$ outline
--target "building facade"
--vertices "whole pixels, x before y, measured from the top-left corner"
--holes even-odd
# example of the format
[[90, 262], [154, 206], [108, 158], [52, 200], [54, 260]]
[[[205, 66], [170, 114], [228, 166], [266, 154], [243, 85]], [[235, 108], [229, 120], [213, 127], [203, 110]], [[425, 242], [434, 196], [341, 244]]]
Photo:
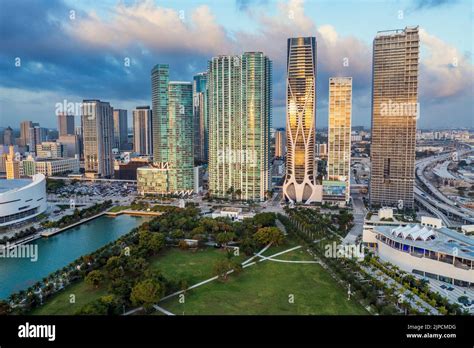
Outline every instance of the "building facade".
[[207, 88], [207, 73], [201, 73], [194, 76], [193, 81], [193, 106], [194, 128], [194, 157], [196, 161], [207, 163], [208, 161], [208, 110], [207, 95], [208, 97]]
[[321, 186], [317, 187], [317, 168], [315, 164], [315, 156], [314, 152], [315, 142], [316, 91], [316, 37], [311, 37], [288, 38], [287, 49], [287, 89], [286, 130], [287, 147], [286, 166], [286, 176], [283, 188], [284, 197], [291, 202], [309, 203], [322, 200]]
[[65, 150], [64, 145], [58, 142], [42, 142], [41, 144], [37, 144], [36, 147], [36, 156], [42, 158], [58, 158], [65, 157]]
[[133, 151], [141, 155], [152, 155], [153, 151], [153, 141], [152, 118], [152, 111], [149, 106], [138, 106], [133, 112]]
[[152, 86], [151, 90], [152, 94], [152, 115], [153, 119], [152, 123], [153, 131], [153, 162], [168, 162], [168, 154], [166, 145], [168, 141], [167, 137], [168, 135], [168, 94], [169, 72], [169, 66], [166, 64], [158, 64], [151, 70], [151, 80]]
[[19, 161], [14, 151], [14, 146], [10, 145], [8, 154], [6, 157], [5, 168], [6, 166], [6, 178], [9, 179], [18, 179], [20, 178], [20, 174]]
[[402, 30], [379, 32], [374, 40], [373, 47], [372, 115], [371, 142], [371, 152], [370, 202], [371, 206], [396, 206], [400, 208], [413, 208], [414, 204], [415, 155], [416, 139], [416, 121], [418, 113], [418, 74], [419, 42], [418, 27], [408, 27]]
[[45, 176], [41, 174], [37, 174], [30, 179], [0, 180], [0, 227], [4, 227], [31, 219], [47, 210], [46, 195], [46, 180]]
[[33, 125], [32, 121], [22, 121], [20, 125], [20, 137], [18, 140], [18, 145], [23, 147], [27, 146], [28, 143], [30, 138], [30, 129]]
[[152, 70], [151, 78], [152, 82], [153, 132], [153, 161], [155, 166], [161, 168], [167, 168], [168, 178], [168, 192], [175, 193], [193, 190], [193, 170], [194, 162], [193, 139], [193, 86], [191, 82], [169, 81], [169, 69], [168, 65], [157, 64]]
[[350, 196], [351, 134], [352, 98], [352, 78], [348, 77], [333, 77], [329, 79], [328, 131], [328, 152], [327, 171], [328, 181], [334, 181], [341, 182], [345, 184], [343, 199], [348, 203]]
[[271, 84], [272, 72], [272, 63], [262, 52], [247, 52], [239, 56], [223, 56], [215, 57], [209, 62], [208, 83], [209, 151], [209, 191], [212, 196], [219, 197], [228, 197], [232, 195], [239, 199], [246, 200], [264, 200], [267, 192], [270, 188], [270, 137], [272, 88]]
[[14, 140], [13, 131], [11, 127], [8, 127], [4, 130], [3, 135], [3, 145], [8, 145], [6, 146], [14, 145]]
[[59, 136], [63, 136], [72, 135], [74, 134], [75, 126], [75, 124], [74, 115], [72, 115], [64, 113], [60, 113], [59, 115], [58, 113], [58, 126]]
[[286, 133], [285, 129], [281, 128], [275, 131], [275, 157], [282, 158], [286, 155]]
[[426, 278], [430, 278], [459, 286], [470, 287], [474, 286], [474, 258], [471, 251], [474, 247], [473, 239], [458, 232], [442, 226], [441, 220], [429, 217], [422, 217], [421, 224], [408, 224], [396, 226], [385, 225], [364, 226], [363, 235], [363, 242], [377, 254], [383, 262], [388, 262], [407, 272]]
[[114, 136], [114, 147], [120, 150], [124, 150], [127, 149], [128, 139], [128, 127], [127, 110], [121, 109], [113, 109]]
[[112, 149], [114, 141], [114, 127], [112, 109], [109, 103], [98, 100], [84, 100], [82, 106], [82, 130], [85, 171], [86, 177], [100, 177], [109, 178], [113, 177], [113, 160]]
[[37, 158], [35, 159], [30, 156], [30, 157], [22, 161], [20, 171], [24, 176], [32, 176], [36, 174], [42, 174], [48, 177], [53, 176], [60, 174], [75, 174], [79, 173], [80, 165], [78, 158]]
[[193, 102], [192, 98], [193, 94], [193, 88], [191, 82], [179, 82], [171, 81], [168, 86], [168, 97], [169, 103], [168, 112], [169, 126], [168, 131], [167, 144], [169, 171], [169, 191], [174, 192], [192, 190], [194, 186], [193, 181], [194, 156], [193, 147]]

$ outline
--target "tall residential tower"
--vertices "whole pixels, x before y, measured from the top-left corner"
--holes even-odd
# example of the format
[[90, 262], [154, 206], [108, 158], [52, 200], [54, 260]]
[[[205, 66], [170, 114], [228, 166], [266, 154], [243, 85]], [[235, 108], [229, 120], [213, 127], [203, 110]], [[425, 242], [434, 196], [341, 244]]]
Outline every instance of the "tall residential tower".
[[351, 122], [352, 100], [352, 77], [331, 77], [329, 81], [328, 129], [328, 151], [327, 174], [329, 181], [344, 184], [342, 185], [325, 185], [325, 187], [339, 187], [340, 191], [331, 190], [334, 196], [334, 192], [341, 197], [331, 197], [333, 199], [339, 199], [348, 202], [350, 197], [350, 175], [351, 153]]
[[270, 146], [271, 103], [272, 94], [271, 87], [272, 65], [270, 60], [261, 52], [247, 52], [239, 56], [224, 56], [214, 57], [209, 63], [208, 81], [209, 149], [209, 191], [212, 196], [221, 197], [234, 196], [238, 199], [249, 200], [264, 200], [270, 186], [269, 154]]
[[287, 153], [286, 160], [286, 176], [283, 191], [285, 197], [292, 202], [309, 203], [322, 200], [322, 187], [316, 183], [317, 172], [314, 152], [315, 142], [315, 121], [316, 99], [316, 37], [300, 37], [288, 39], [287, 54], [287, 95], [286, 128]]
[[141, 155], [151, 155], [153, 150], [152, 131], [152, 112], [149, 106], [137, 106], [133, 112], [133, 151]]
[[113, 159], [112, 151], [114, 140], [114, 128], [112, 108], [108, 102], [103, 102], [99, 100], [84, 100], [82, 106], [82, 126], [83, 146], [85, 165], [85, 175], [88, 177], [102, 177], [109, 178], [113, 177]]
[[370, 199], [371, 206], [396, 206], [400, 208], [414, 208], [414, 194], [416, 123], [418, 112], [418, 75], [419, 41], [418, 27], [408, 27], [403, 30], [398, 30], [379, 32], [373, 41], [373, 74], [372, 97], [372, 113]]
[[127, 149], [128, 141], [128, 129], [127, 110], [121, 109], [113, 109], [114, 133], [114, 147], [120, 150], [124, 150]]
[[207, 102], [207, 73], [201, 73], [194, 76], [193, 87], [193, 105], [194, 127], [194, 159], [201, 162], [208, 162], [208, 125]]
[[151, 76], [152, 83], [153, 151], [153, 165], [137, 169], [137, 179], [138, 191], [143, 194], [186, 194], [192, 191], [194, 187], [193, 114], [193, 87], [191, 82], [169, 82], [169, 65], [158, 64], [152, 69]]

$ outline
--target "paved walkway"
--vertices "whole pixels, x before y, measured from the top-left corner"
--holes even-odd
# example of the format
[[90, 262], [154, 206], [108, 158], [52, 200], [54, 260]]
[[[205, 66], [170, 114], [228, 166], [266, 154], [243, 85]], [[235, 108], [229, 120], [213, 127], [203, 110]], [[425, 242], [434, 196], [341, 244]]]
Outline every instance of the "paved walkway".
[[[302, 247], [301, 246], [297, 246], [274, 254], [267, 257], [260, 255], [264, 252], [271, 246], [271, 243], [256, 254], [242, 263], [244, 269], [257, 263], [255, 261], [251, 262], [254, 258], [258, 257], [262, 258], [257, 261], [262, 262], [267, 260], [281, 262], [285, 262], [288, 260], [276, 260], [272, 259], [273, 257], [287, 253], [297, 249]], [[189, 287], [185, 290], [178, 291], [174, 293], [168, 295], [159, 300], [159, 303], [164, 301], [170, 298], [186, 292], [186, 291], [191, 290], [198, 287], [218, 279], [218, 275], [213, 277], [205, 280]], [[157, 310], [161, 311], [167, 315], [174, 315], [174, 314], [159, 306], [155, 304], [153, 307]], [[122, 315], [129, 315], [142, 310], [142, 306], [131, 310]], [[232, 270], [228, 271], [227, 274], [230, 274], [234, 272], [233, 268]]]

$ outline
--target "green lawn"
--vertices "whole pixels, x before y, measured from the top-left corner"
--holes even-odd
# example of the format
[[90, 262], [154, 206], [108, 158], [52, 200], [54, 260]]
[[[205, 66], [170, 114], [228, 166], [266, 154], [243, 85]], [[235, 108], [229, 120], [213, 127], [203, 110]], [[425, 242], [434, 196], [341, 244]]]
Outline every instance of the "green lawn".
[[[196, 251], [183, 250], [175, 248], [171, 249], [167, 249], [164, 253], [157, 256], [151, 263], [151, 268], [161, 271], [166, 278], [177, 281], [186, 280], [189, 286], [214, 276], [213, 271], [214, 264], [218, 259], [222, 259], [226, 257], [226, 252], [220, 249], [212, 248], [200, 249]], [[244, 255], [240, 255], [239, 257], [234, 257], [234, 260], [241, 262], [248, 258]]]
[[115, 212], [113, 213], [119, 212], [123, 210], [126, 210], [130, 208], [130, 206], [124, 206], [118, 205], [120, 206], [115, 206], [108, 210], [110, 212]]
[[[186, 280], [189, 286], [209, 278], [213, 276], [213, 269], [215, 261], [226, 257], [226, 253], [221, 250], [213, 248], [202, 249], [195, 251], [186, 251], [174, 248], [165, 250], [165, 251], [151, 260], [150, 267], [161, 271], [167, 278], [175, 280]], [[97, 290], [93, 289], [83, 281], [70, 286], [64, 290], [50, 298], [43, 306], [34, 310], [29, 314], [38, 315], [46, 315], [75, 314], [76, 311], [86, 304], [94, 301], [107, 294], [107, 285], [103, 285]], [[69, 301], [69, 296], [74, 293], [76, 297], [76, 303], [72, 305]], [[240, 255], [236, 260], [242, 261], [246, 258]]]
[[[295, 264], [267, 261], [263, 261], [245, 269], [240, 275], [231, 275], [225, 283], [216, 281], [187, 292], [185, 307], [177, 301], [177, 296], [159, 304], [175, 314], [182, 314], [184, 309], [185, 314], [367, 314], [363, 308], [353, 301], [348, 301], [346, 293], [318, 264]], [[214, 261], [227, 256], [222, 250], [211, 248], [189, 251], [172, 248], [165, 251], [151, 260], [150, 267], [161, 271], [167, 278], [175, 280], [186, 280], [189, 286], [213, 276]], [[73, 314], [86, 304], [106, 295], [106, 284], [95, 290], [83, 282], [79, 282], [56, 295], [44, 305], [30, 313], [36, 315]], [[312, 260], [311, 256], [302, 248], [275, 257], [281, 260]], [[273, 247], [264, 254], [267, 256], [295, 246], [295, 242], [291, 241], [285, 246]], [[71, 294], [76, 295], [76, 304], [71, 304], [69, 300]], [[242, 255], [236, 259], [241, 262], [249, 257]], [[294, 296], [294, 304], [288, 301], [290, 295]]]
[[[270, 315], [312, 314], [317, 315], [358, 315], [369, 314], [360, 305], [353, 301], [348, 301], [346, 291], [340, 287], [319, 264], [298, 264], [264, 261], [245, 269], [242, 274], [232, 276], [224, 283], [215, 281], [187, 292], [185, 304], [178, 303], [178, 298], [176, 297], [160, 303], [162, 307], [176, 314], [184, 314], [233, 315], [239, 314]], [[295, 260], [310, 259], [305, 251], [299, 249], [290, 253], [281, 255], [280, 259], [291, 259]], [[294, 303], [289, 303], [289, 295], [294, 295]]]
[[[48, 300], [46, 304], [32, 311], [30, 314], [35, 315], [72, 315], [86, 304], [98, 299], [102, 296], [106, 295], [106, 287], [105, 285], [98, 289], [93, 289], [83, 281], [81, 281], [68, 287]], [[75, 303], [70, 303], [70, 296], [75, 294]]]

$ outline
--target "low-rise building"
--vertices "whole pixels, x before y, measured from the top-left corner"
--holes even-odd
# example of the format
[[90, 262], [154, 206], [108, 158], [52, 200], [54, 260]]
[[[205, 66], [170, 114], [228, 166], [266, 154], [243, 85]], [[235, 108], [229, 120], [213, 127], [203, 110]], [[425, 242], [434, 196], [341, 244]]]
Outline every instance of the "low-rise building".
[[374, 251], [383, 261], [388, 262], [407, 272], [461, 286], [470, 287], [474, 286], [474, 239], [443, 226], [440, 220], [435, 218], [424, 218], [420, 224], [380, 225], [364, 226], [363, 239], [364, 244]]
[[41, 174], [37, 174], [30, 179], [12, 179], [10, 180], [0, 179], [0, 227], [4, 227], [10, 225], [26, 221], [37, 216], [42, 213], [47, 209], [46, 196], [46, 181], [45, 176]]
[[216, 218], [223, 217], [229, 218], [233, 221], [241, 221], [246, 218], [251, 218], [255, 216], [255, 214], [250, 212], [243, 212], [242, 208], [232, 207], [224, 207], [219, 211], [213, 212], [211, 215], [212, 218]]
[[30, 156], [28, 158], [22, 161], [20, 165], [20, 171], [23, 176], [32, 176], [40, 173], [46, 176], [52, 176], [60, 174], [73, 173], [79, 173], [80, 165], [78, 158], [36, 158], [36, 159]]

